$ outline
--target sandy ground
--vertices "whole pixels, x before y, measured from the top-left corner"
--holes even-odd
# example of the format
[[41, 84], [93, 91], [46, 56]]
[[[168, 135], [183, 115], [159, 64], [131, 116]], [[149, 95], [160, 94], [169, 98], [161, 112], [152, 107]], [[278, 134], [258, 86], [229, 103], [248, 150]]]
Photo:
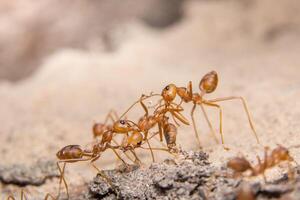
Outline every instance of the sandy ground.
[[[118, 50], [108, 53], [70, 49], [63, 49], [47, 57], [41, 67], [30, 77], [17, 83], [13, 83], [2, 81], [0, 85], [0, 122], [0, 140], [1, 164], [6, 166], [17, 163], [28, 165], [39, 159], [55, 159], [55, 153], [62, 147], [69, 144], [88, 144], [92, 139], [91, 127], [94, 121], [102, 121], [109, 110], [114, 108], [120, 114], [143, 93], [160, 92], [166, 84], [171, 83], [184, 86], [191, 80], [194, 84], [194, 89], [198, 91], [198, 84], [202, 76], [211, 70], [217, 70], [220, 79], [218, 89], [206, 98], [211, 98], [238, 95], [245, 97], [247, 101], [260, 139], [263, 145], [274, 147], [277, 143], [287, 146], [299, 144], [300, 120], [300, 60], [299, 56], [300, 44], [298, 21], [293, 16], [297, 10], [291, 11], [290, 9], [295, 1], [288, 1], [287, 6], [275, 5], [270, 12], [264, 12], [271, 1], [266, 1], [258, 6], [239, 3], [235, 1], [223, 2], [214, 1], [204, 3], [191, 1], [185, 4], [185, 18], [173, 26], [164, 30], [154, 30], [134, 21], [116, 31], [115, 37], [127, 38], [122, 41]], [[224, 151], [221, 145], [215, 143], [199, 108], [196, 115], [203, 145], [210, 156], [210, 161], [217, 166], [223, 165], [228, 158], [241, 152], [254, 161], [256, 155], [262, 155], [263, 147], [256, 144], [240, 101], [223, 102], [224, 115], [223, 119], [225, 142], [232, 150]], [[90, 180], [96, 173], [86, 164], [75, 164], [68, 168], [67, 176], [71, 187]], [[185, 149], [197, 149], [192, 127], [183, 126], [179, 128], [178, 143]], [[34, 197], [45, 191], [55, 192], [58, 179], [48, 180], [44, 186], [38, 187], [29, 186], [24, 189]], [[115, 158], [108, 152], [96, 163], [103, 168], [112, 168], [115, 164]], [[207, 108], [215, 129], [218, 130], [218, 114], [216, 110]], [[135, 119], [144, 112], [138, 107], [130, 113], [129, 117]], [[292, 149], [292, 154], [300, 163], [300, 149]], [[2, 185], [2, 193], [12, 190], [17, 191], [15, 187]], [[149, 153], [141, 152], [145, 164], [149, 159]], [[185, 115], [189, 118], [190, 106], [185, 104], [186, 111]], [[161, 152], [155, 155], [160, 158]], [[286, 29], [281, 27], [293, 27]]]

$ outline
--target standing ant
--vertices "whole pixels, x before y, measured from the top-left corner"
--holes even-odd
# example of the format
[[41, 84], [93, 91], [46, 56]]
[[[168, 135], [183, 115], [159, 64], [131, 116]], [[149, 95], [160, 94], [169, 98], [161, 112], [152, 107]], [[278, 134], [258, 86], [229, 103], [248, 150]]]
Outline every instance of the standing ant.
[[232, 169], [234, 172], [234, 176], [238, 176], [247, 171], [251, 171], [249, 176], [254, 176], [263, 175], [264, 180], [266, 183], [266, 179], [265, 172], [266, 170], [275, 166], [281, 163], [282, 162], [286, 162], [288, 163], [289, 173], [289, 177], [293, 177], [293, 175], [291, 167], [290, 162], [294, 161], [295, 162], [294, 158], [290, 155], [288, 148], [286, 148], [280, 145], [277, 145], [279, 146], [272, 150], [271, 154], [268, 154], [268, 149], [270, 148], [265, 148], [264, 156], [264, 160], [262, 160], [257, 156], [258, 163], [254, 166], [252, 166], [248, 160], [244, 157], [235, 157], [228, 161], [227, 166], [227, 167]]
[[[57, 166], [59, 170], [60, 174], [58, 198], [60, 194], [61, 183], [63, 182], [66, 189], [68, 199], [69, 197], [68, 186], [66, 181], [64, 177], [64, 173], [66, 165], [66, 163], [71, 163], [83, 161], [90, 161], [90, 163], [97, 171], [107, 182], [109, 184], [111, 184], [111, 180], [93, 163], [100, 157], [102, 152], [109, 148], [112, 149], [116, 156], [126, 165], [128, 164], [121, 158], [121, 157], [113, 147], [108, 144], [110, 143], [100, 142], [102, 143], [95, 144], [93, 147], [92, 151], [83, 149], [78, 145], [68, 145], [59, 150], [56, 155], [59, 160], [57, 163]], [[109, 132], [107, 132], [103, 134], [102, 140], [109, 140], [112, 136], [108, 134], [105, 134]], [[60, 166], [59, 163], [63, 163], [63, 167]]]
[[[206, 100], [203, 98], [205, 94], [208, 94], [214, 92], [218, 84], [218, 75], [214, 70], [204, 75], [199, 84], [200, 93], [193, 93], [192, 82], [190, 81], [187, 87], [178, 87], [174, 84], [170, 84], [165, 87], [162, 93], [165, 99], [171, 101], [176, 98], [176, 94], [181, 98], [181, 102], [177, 105], [181, 105], [183, 101], [186, 103], [191, 102], [194, 104], [191, 112], [191, 116], [194, 130], [198, 143], [198, 144], [201, 149], [201, 145], [194, 117], [194, 112], [198, 104], [202, 111], [212, 133], [216, 140], [215, 132], [210, 121], [203, 105], [219, 108], [220, 122], [220, 132], [222, 144], [224, 146], [224, 142], [222, 126], [222, 110], [221, 106], [215, 103], [219, 102], [237, 99], [242, 101], [245, 111], [247, 115], [250, 126], [253, 132], [258, 144], [259, 140], [250, 116], [249, 110], [248, 110], [246, 102], [243, 97], [237, 96], [232, 96], [223, 98], [219, 98], [208, 100]], [[228, 148], [223, 147], [227, 150]]]

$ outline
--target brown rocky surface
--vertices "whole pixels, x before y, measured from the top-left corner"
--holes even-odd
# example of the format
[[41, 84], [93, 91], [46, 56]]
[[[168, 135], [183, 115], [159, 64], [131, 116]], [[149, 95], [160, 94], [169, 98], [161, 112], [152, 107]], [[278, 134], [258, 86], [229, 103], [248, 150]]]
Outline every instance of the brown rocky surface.
[[[184, 18], [166, 29], [154, 29], [138, 21], [133, 20], [118, 28], [114, 28], [110, 35], [118, 45], [113, 51], [104, 51], [97, 49], [78, 49], [76, 45], [68, 48], [56, 48], [51, 55], [45, 55], [42, 63], [33, 74], [15, 83], [2, 80], [0, 84], [0, 122], [0, 136], [1, 168], [8, 168], [17, 165], [31, 166], [38, 160], [55, 160], [56, 151], [67, 144], [88, 144], [92, 139], [91, 127], [94, 121], [102, 121], [111, 107], [121, 113], [143, 93], [158, 92], [169, 82], [185, 86], [190, 79], [194, 82], [194, 90], [198, 89], [198, 82], [205, 73], [213, 69], [218, 72], [220, 80], [217, 90], [206, 98], [236, 95], [244, 96], [247, 100], [262, 144], [273, 147], [278, 143], [288, 146], [299, 143], [300, 119], [299, 93], [300, 89], [299, 27], [300, 23], [299, 11], [300, 6], [297, 0], [280, 0], [275, 3], [271, 0], [251, 1], [219, 0], [221, 1], [188, 1], [183, 4]], [[256, 144], [241, 106], [238, 102], [223, 102], [222, 106], [224, 110], [224, 129], [225, 141], [232, 150], [224, 151], [221, 145], [215, 143], [199, 110], [196, 115], [205, 152], [209, 154], [209, 160], [212, 166], [221, 167], [229, 157], [241, 152], [253, 161], [256, 155], [262, 155], [263, 148]], [[87, 188], [87, 184], [92, 180], [96, 172], [86, 163], [68, 165], [66, 176], [70, 186], [70, 192], [76, 193], [81, 188]], [[28, 185], [24, 188], [30, 198], [40, 198], [47, 192], [56, 193], [58, 178], [46, 179], [45, 185], [37, 186]], [[177, 143], [185, 150], [197, 150], [192, 127], [180, 126]], [[96, 164], [103, 169], [115, 168], [115, 158], [108, 152]], [[1, 199], [12, 191], [16, 195], [21, 189], [14, 185], [1, 183]], [[218, 123], [218, 113], [213, 109], [207, 109], [217, 131]], [[267, 174], [271, 180], [280, 177], [281, 171], [276, 169]], [[149, 153], [140, 151], [139, 154], [145, 164], [149, 163]], [[137, 108], [130, 113], [129, 117], [135, 119], [143, 112]], [[299, 163], [299, 149], [293, 149], [291, 153]], [[167, 156], [167, 154], [155, 153], [158, 161]], [[190, 105], [185, 105], [187, 118], [189, 116]], [[80, 35], [81, 40], [89, 43], [87, 39]], [[27, 45], [17, 42], [21, 48]], [[18, 64], [18, 70], [22, 70], [22, 64]], [[14, 60], [18, 57], [6, 56]]]

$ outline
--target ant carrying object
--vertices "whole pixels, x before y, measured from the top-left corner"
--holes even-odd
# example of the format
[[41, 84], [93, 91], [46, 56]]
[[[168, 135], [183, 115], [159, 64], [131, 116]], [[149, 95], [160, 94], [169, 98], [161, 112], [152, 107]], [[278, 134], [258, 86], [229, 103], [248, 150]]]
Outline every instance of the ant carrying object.
[[293, 174], [291, 166], [291, 162], [295, 162], [294, 158], [290, 155], [288, 148], [278, 145], [275, 149], [274, 148], [270, 154], [268, 154], [269, 147], [265, 147], [264, 157], [263, 161], [257, 156], [258, 163], [254, 166], [252, 166], [250, 162], [244, 157], [235, 157], [228, 161], [227, 166], [227, 167], [232, 169], [234, 173], [234, 177], [241, 175], [246, 171], [250, 171], [249, 177], [250, 176], [255, 176], [262, 175], [264, 179], [265, 183], [266, 181], [265, 171], [283, 162], [287, 162], [288, 164], [289, 171], [288, 172], [290, 178], [293, 178]]
[[[162, 93], [163, 98], [169, 102], [173, 101], [177, 94], [181, 98], [181, 102], [177, 105], [181, 106], [182, 102], [188, 103], [191, 102], [194, 104], [190, 114], [191, 116], [194, 130], [198, 143], [198, 144], [201, 149], [201, 145], [194, 117], [194, 112], [198, 104], [202, 111], [212, 133], [215, 139], [217, 140], [216, 137], [215, 132], [205, 110], [204, 105], [217, 108], [219, 109], [220, 120], [220, 124], [219, 126], [222, 144], [223, 146], [224, 144], [223, 132], [222, 125], [222, 110], [221, 106], [216, 103], [219, 102], [237, 99], [242, 101], [244, 109], [247, 115], [250, 126], [253, 132], [258, 144], [259, 140], [252, 121], [250, 115], [246, 102], [243, 97], [237, 96], [232, 96], [207, 100], [202, 98], [207, 94], [214, 92], [218, 84], [218, 75], [214, 70], [204, 75], [199, 84], [200, 93], [193, 93], [192, 82], [190, 81], [187, 87], [177, 87], [176, 85], [172, 84], [167, 85], [163, 90]], [[223, 147], [227, 150], [228, 148]]]

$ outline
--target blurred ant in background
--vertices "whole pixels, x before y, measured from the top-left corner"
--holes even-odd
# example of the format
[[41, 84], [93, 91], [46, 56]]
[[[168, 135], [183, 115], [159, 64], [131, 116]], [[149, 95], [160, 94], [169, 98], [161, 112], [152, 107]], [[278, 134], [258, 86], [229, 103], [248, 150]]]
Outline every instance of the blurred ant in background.
[[264, 155], [264, 159], [262, 161], [258, 155], [257, 158], [258, 163], [254, 166], [252, 166], [248, 160], [243, 156], [239, 157], [235, 157], [229, 160], [227, 164], [227, 167], [233, 170], [233, 173], [234, 177], [241, 176], [244, 172], [248, 171], [250, 172], [249, 176], [255, 176], [262, 175], [264, 179], [265, 183], [266, 182], [266, 178], [265, 173], [266, 170], [278, 165], [283, 162], [287, 162], [288, 166], [288, 172], [289, 178], [293, 179], [294, 172], [293, 171], [291, 166], [291, 162], [295, 162], [297, 164], [294, 159], [290, 154], [288, 148], [279, 145], [274, 149], [272, 150], [270, 154], [268, 154], [269, 147], [265, 147]]

